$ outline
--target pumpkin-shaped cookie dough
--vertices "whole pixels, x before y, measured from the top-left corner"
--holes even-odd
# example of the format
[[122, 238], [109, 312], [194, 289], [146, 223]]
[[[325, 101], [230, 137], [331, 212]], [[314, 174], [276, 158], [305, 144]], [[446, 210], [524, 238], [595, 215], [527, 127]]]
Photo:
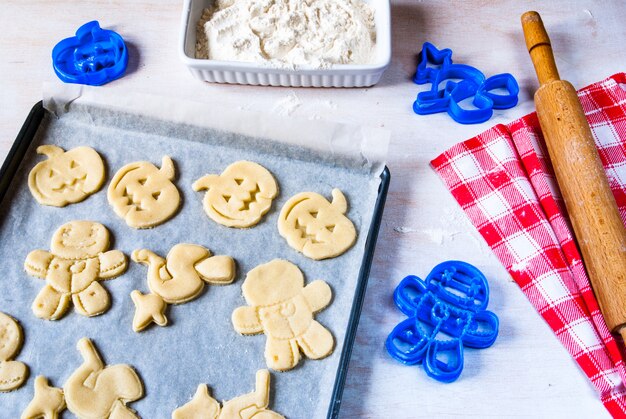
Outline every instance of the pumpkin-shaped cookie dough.
[[264, 167], [256, 163], [248, 161], [237, 161], [226, 168], [221, 175], [207, 175], [195, 181], [192, 188], [196, 191], [207, 190], [203, 201], [204, 209], [208, 216], [216, 222], [229, 227], [244, 228], [256, 225], [270, 209], [272, 201], [278, 193], [278, 186], [272, 174]]
[[28, 182], [31, 193], [40, 204], [59, 207], [63, 207], [69, 204], [79, 202], [100, 189], [104, 182], [105, 176], [105, 168], [101, 157], [94, 149], [84, 146], [75, 148], [65, 152], [62, 148], [52, 145], [42, 145], [37, 148], [37, 153], [46, 155], [48, 159], [38, 163], [30, 172]]
[[21, 328], [16, 320], [0, 311], [0, 392], [6, 392], [11, 391], [21, 386], [24, 382], [28, 375], [28, 367], [22, 362], [13, 360], [21, 349], [23, 341], [23, 337]]
[[347, 210], [347, 202], [345, 197], [339, 189], [333, 189], [332, 194], [333, 198], [332, 203], [322, 196], [313, 192], [306, 192], [300, 193], [289, 199], [282, 208], [278, 221], [278, 229], [281, 236], [285, 238], [290, 246], [312, 259], [318, 260], [335, 257], [343, 253], [354, 244], [356, 237], [356, 231], [352, 222], [344, 215]]
[[175, 175], [174, 165], [170, 157], [164, 156], [162, 160], [162, 167], [159, 169], [151, 163], [143, 161], [130, 163], [120, 169], [113, 178], [109, 186], [107, 197], [116, 214], [124, 219], [129, 226], [140, 229], [153, 227], [164, 222], [173, 216], [177, 210], [180, 202], [180, 193], [172, 181]]

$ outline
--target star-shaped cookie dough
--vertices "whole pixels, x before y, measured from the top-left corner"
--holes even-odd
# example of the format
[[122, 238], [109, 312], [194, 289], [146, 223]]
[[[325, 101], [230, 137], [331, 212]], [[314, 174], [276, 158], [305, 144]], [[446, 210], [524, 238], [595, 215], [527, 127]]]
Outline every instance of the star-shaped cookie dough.
[[59, 415], [65, 408], [65, 402], [63, 390], [49, 385], [46, 377], [42, 376], [37, 376], [34, 382], [34, 397], [21, 415], [21, 419], [57, 419]]
[[167, 303], [160, 297], [154, 294], [143, 294], [139, 291], [135, 290], [130, 294], [136, 308], [133, 320], [133, 331], [138, 332], [142, 331], [153, 322], [160, 326], [165, 326], [168, 321], [165, 315], [165, 311], [167, 307]]

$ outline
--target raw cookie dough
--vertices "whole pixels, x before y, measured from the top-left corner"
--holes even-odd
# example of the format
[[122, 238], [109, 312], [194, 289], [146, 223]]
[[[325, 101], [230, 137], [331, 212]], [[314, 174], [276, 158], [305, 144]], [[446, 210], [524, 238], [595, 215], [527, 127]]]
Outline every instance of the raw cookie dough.
[[216, 222], [229, 227], [244, 228], [256, 225], [269, 210], [273, 199], [278, 195], [278, 186], [272, 174], [264, 167], [256, 163], [248, 161], [238, 161], [228, 166], [220, 175], [207, 175], [197, 180], [192, 186], [195, 191], [207, 190], [203, 202], [204, 209], [208, 216]]
[[332, 296], [332, 291], [326, 282], [319, 280], [314, 281], [305, 287], [303, 274], [297, 266], [287, 260], [275, 259], [270, 262], [256, 267], [249, 272], [242, 286], [243, 295], [249, 306], [238, 307], [232, 314], [232, 321], [236, 331], [245, 335], [264, 333], [267, 337], [265, 352], [265, 358], [268, 366], [274, 370], [285, 371], [291, 369], [297, 365], [300, 359], [300, 351], [313, 360], [323, 358], [333, 353], [334, 340], [330, 332], [313, 318], [314, 313], [320, 311], [330, 303]]
[[255, 391], [225, 402], [220, 412], [220, 406], [218, 402], [210, 396], [208, 389], [206, 384], [200, 384], [192, 400], [186, 404], [175, 410], [172, 414], [172, 419], [226, 419], [249, 418], [278, 419], [285, 418], [281, 415], [268, 409], [269, 404], [270, 382], [270, 373], [266, 370], [259, 370], [256, 374], [256, 387]]
[[137, 418], [135, 412], [125, 405], [129, 402], [135, 401], [143, 397], [143, 385], [137, 374], [131, 366], [123, 364], [107, 366], [102, 361], [98, 352], [90, 340], [82, 337], [78, 342], [77, 347], [83, 358], [83, 364], [71, 374], [63, 386], [67, 408], [75, 415], [81, 418]]
[[92, 148], [83, 146], [75, 148], [66, 152], [61, 148], [53, 145], [42, 145], [37, 148], [37, 153], [46, 155], [48, 159], [37, 164], [31, 171], [29, 175], [28, 184], [31, 193], [40, 204], [59, 207], [63, 207], [69, 204], [80, 202], [100, 189], [105, 179], [105, 169], [101, 156]]
[[177, 244], [169, 251], [166, 260], [147, 249], [135, 250], [132, 254], [133, 261], [148, 265], [147, 281], [152, 294], [143, 294], [136, 290], [131, 293], [131, 297], [136, 307], [133, 323], [134, 332], [140, 332], [153, 322], [163, 327], [168, 323], [164, 312], [168, 304], [181, 304], [196, 298], [204, 288], [204, 283], [223, 285], [231, 283], [234, 279], [236, 270], [234, 260], [228, 256], [212, 256], [210, 251], [202, 246], [191, 244]]
[[125, 165], [115, 174], [108, 188], [107, 197], [116, 214], [125, 220], [129, 226], [140, 229], [153, 227], [163, 223], [174, 215], [180, 205], [180, 195], [178, 190], [172, 182], [175, 176], [175, 170], [173, 162], [169, 156], [163, 156], [160, 170], [150, 162], [136, 162]]
[[23, 362], [12, 360], [17, 356], [21, 349], [23, 341], [22, 329], [15, 319], [4, 313], [0, 312], [0, 392], [8, 392], [16, 389], [22, 386], [28, 375], [28, 368]]
[[344, 215], [347, 210], [347, 202], [345, 197], [339, 189], [333, 189], [332, 194], [333, 198], [332, 203], [321, 195], [313, 192], [305, 192], [297, 194], [288, 200], [281, 210], [278, 221], [279, 234], [286, 239], [289, 245], [311, 259], [318, 260], [335, 257], [343, 253], [356, 242], [356, 231], [352, 222]]
[[101, 224], [89, 221], [71, 221], [61, 226], [52, 237], [50, 252], [43, 250], [34, 250], [28, 254], [24, 266], [27, 273], [46, 280], [46, 284], [36, 297], [32, 305], [32, 309], [36, 316], [48, 320], [57, 320], [65, 314], [71, 301], [79, 314], [86, 316], [95, 316], [104, 312], [110, 307], [110, 299], [107, 291], [98, 281], [114, 278], [122, 274], [127, 268], [126, 256], [118, 250], [106, 251], [109, 247], [109, 231]]
[[21, 415], [21, 419], [57, 419], [66, 406], [63, 391], [64, 390], [50, 386], [46, 377], [42, 376], [38, 376], [35, 380], [34, 385], [34, 394], [33, 398]]

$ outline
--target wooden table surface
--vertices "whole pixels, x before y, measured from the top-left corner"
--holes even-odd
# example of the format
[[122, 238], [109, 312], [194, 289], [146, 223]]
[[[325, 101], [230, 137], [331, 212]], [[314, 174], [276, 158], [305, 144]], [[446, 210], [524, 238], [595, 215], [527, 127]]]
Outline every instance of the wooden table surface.
[[[0, 50], [0, 160], [3, 160], [31, 106], [41, 98], [41, 83], [55, 79], [49, 58], [57, 40], [70, 36], [81, 24], [94, 19], [123, 35], [129, 45], [130, 61], [127, 75], [103, 88], [156, 94], [210, 103], [220, 107], [267, 112], [385, 127], [392, 131], [388, 162], [392, 180], [340, 413], [342, 417], [402, 418], [475, 416], [480, 417], [601, 417], [608, 416], [589, 382], [486, 245], [429, 166], [429, 161], [445, 149], [498, 123], [505, 123], [534, 110], [532, 95], [538, 86], [523, 40], [519, 18], [524, 11], [534, 9], [541, 13], [551, 38], [561, 74], [578, 88], [626, 69], [626, 4], [623, 0], [603, 1], [418, 1], [414, 0], [392, 1], [393, 55], [391, 66], [376, 87], [365, 89], [294, 89], [206, 84], [194, 79], [179, 61], [177, 49], [182, 1], [101, 0], [93, 1], [2, 0]], [[383, 349], [384, 338], [403, 316], [394, 308], [391, 297], [394, 287], [407, 274], [426, 275], [435, 264], [448, 259], [461, 259], [476, 265], [491, 281], [491, 309], [500, 316], [500, 334], [492, 349], [466, 351], [465, 369], [459, 381], [443, 385], [426, 377], [420, 366], [406, 367], [392, 361]], [[410, 81], [416, 65], [416, 55], [425, 41], [453, 49], [455, 62], [472, 64], [488, 75], [505, 72], [514, 73], [521, 87], [520, 104], [512, 110], [498, 111], [487, 124], [464, 126], [455, 123], [446, 115], [416, 116], [410, 108], [419, 88]]]

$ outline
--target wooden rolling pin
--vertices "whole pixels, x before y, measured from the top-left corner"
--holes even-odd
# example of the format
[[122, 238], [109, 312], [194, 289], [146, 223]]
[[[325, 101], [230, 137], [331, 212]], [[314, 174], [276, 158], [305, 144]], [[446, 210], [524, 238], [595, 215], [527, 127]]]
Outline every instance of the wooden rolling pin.
[[549, 39], [540, 16], [537, 12], [529, 11], [522, 15], [521, 19], [527, 47], [535, 68], [540, 85], [534, 97], [538, 116], [550, 157], [583, 258], [586, 269], [606, 323], [612, 332], [621, 334], [626, 342], [626, 230], [619, 214], [617, 205], [609, 185], [588, 124], [574, 88], [568, 81], [560, 80]]

